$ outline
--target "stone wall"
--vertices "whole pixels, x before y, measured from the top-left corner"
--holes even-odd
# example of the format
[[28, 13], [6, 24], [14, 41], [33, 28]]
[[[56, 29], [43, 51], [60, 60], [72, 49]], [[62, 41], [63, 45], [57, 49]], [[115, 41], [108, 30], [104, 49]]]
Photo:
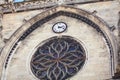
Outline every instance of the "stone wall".
[[[80, 5], [78, 4], [74, 5], [75, 7], [83, 9], [92, 13], [95, 15], [99, 16], [102, 19], [110, 26], [108, 27], [113, 27], [117, 29], [112, 32], [116, 35], [114, 36], [118, 36], [118, 30], [117, 32], [118, 28], [117, 30], [118, 26], [119, 15], [120, 7], [119, 9], [120, 5], [119, 1], [107, 1], [105, 2], [100, 2], [96, 3], [84, 4]], [[2, 39], [3, 38], [2, 40], [6, 40], [9, 39], [12, 34], [22, 25], [28, 20], [34, 16], [44, 11], [46, 9], [41, 9], [37, 10], [29, 11], [14, 13], [4, 14], [2, 17], [2, 23], [1, 21], [3, 28], [1, 32], [2, 37], [3, 35]]]
[[[91, 13], [95, 16], [97, 15], [101, 19], [103, 20], [101, 21], [105, 21], [111, 30], [112, 34], [116, 35], [115, 36], [116, 41], [118, 41], [118, 23], [119, 19], [120, 5], [119, 1], [115, 0], [117, 1], [110, 1], [94, 3], [84, 4], [80, 4], [70, 5], [75, 7], [78, 8], [83, 9], [90, 12]], [[27, 22], [29, 22], [29, 24], [32, 24], [29, 20], [38, 14], [42, 13], [43, 12], [48, 9], [45, 8], [45, 9], [32, 10], [28, 11], [8, 13], [6, 14], [7, 13], [2, 14], [0, 22], [1, 22], [0, 25], [1, 26], [0, 31], [0, 50], [2, 50], [2, 49], [13, 34], [14, 33], [23, 25]], [[108, 63], [109, 63], [106, 58], [110, 57], [107, 54], [102, 55], [98, 54], [95, 54], [99, 57], [100, 56], [101, 58], [99, 62], [99, 63], [94, 62], [92, 63], [91, 61], [97, 60], [95, 58], [97, 57], [94, 57], [94, 59], [91, 59], [90, 63], [91, 64], [95, 65], [99, 64], [103, 64], [104, 65], [103, 61], [101, 60], [104, 58], [105, 60], [107, 64], [105, 64], [106, 66], [110, 65]], [[109, 68], [105, 71], [108, 71], [108, 73], [104, 73], [104, 72], [100, 74], [104, 79], [105, 77], [106, 76], [110, 78], [110, 75]], [[94, 36], [90, 36], [89, 34], [88, 34], [91, 39], [90, 42], [91, 41], [97, 42], [97, 41], [92, 39], [95, 36], [96, 36], [95, 38], [100, 37], [100, 36], [96, 34], [96, 35], [95, 34], [93, 29], [93, 32], [89, 32], [94, 35]], [[104, 40], [103, 42], [101, 37], [100, 39], [101, 39], [100, 43], [103, 44], [103, 46], [95, 46], [93, 47], [98, 47], [99, 50], [99, 47], [105, 47], [103, 52], [104, 54], [104, 51], [108, 51], [107, 50], [104, 44]], [[29, 37], [27, 37], [31, 39], [33, 38], [37, 39], [37, 34], [35, 38], [33, 35], [34, 35], [39, 32], [40, 29], [38, 29], [38, 31], [34, 33]], [[102, 72], [104, 70], [105, 72], [104, 67], [105, 66], [98, 66], [96, 66], [100, 68], [101, 67], [103, 68], [103, 70], [99, 70], [97, 71], [96, 69], [96, 72]], [[13, 64], [16, 63], [17, 65], [17, 61], [15, 62], [13, 61], [12, 65], [11, 63], [10, 69], [14, 68], [15, 65]], [[25, 47], [30, 46], [28, 43], [24, 42], [24, 43], [20, 45], [23, 45]], [[86, 75], [93, 76], [95, 75], [95, 73], [90, 74], [92, 75], [87, 74], [85, 75], [81, 75], [84, 76], [88, 76]], [[14, 59], [18, 58], [19, 54], [16, 54], [14, 57]], [[55, 20], [51, 22], [48, 22], [47, 24], [51, 25]], [[99, 78], [96, 78], [92, 79], [90, 76], [91, 80], [97, 80]], [[28, 48], [25, 48], [27, 53], [29, 51]], [[23, 52], [22, 51], [22, 48], [20, 47], [19, 51]], [[12, 77], [8, 75], [8, 77], [12, 80]], [[64, 19], [65, 18], [58, 18], [58, 20]], [[92, 69], [87, 68], [89, 69], [87, 70], [91, 70], [95, 67], [92, 67]], [[10, 73], [15, 73], [10, 70]], [[48, 34], [44, 32], [44, 35], [46, 35]], [[80, 79], [77, 76], [75, 77], [78, 79]], [[97, 44], [99, 45], [99, 43], [95, 43], [93, 44]], [[96, 56], [94, 55], [88, 55], [90, 56]], [[44, 28], [43, 31], [46, 29], [48, 28]], [[88, 29], [88, 33], [89, 31], [90, 30], [92, 29]], [[72, 30], [74, 28], [71, 28], [71, 32]], [[28, 45], [24, 45], [25, 43]], [[15, 77], [14, 79], [17, 77], [15, 76], [13, 77]], [[107, 55], [107, 57], [103, 58], [106, 56]], [[71, 35], [73, 34], [71, 33], [70, 33]], [[31, 37], [32, 35], [34, 37]], [[35, 42], [33, 41], [32, 41], [33, 43]], [[23, 59], [22, 57], [23, 61], [25, 58]], [[22, 66], [23, 68], [25, 67], [23, 66]], [[88, 71], [86, 70], [85, 70], [86, 72]], [[70, 20], [72, 19], [67, 19]], [[22, 56], [24, 55], [19, 55]], [[62, 20], [64, 21], [66, 20]], [[82, 22], [81, 24], [83, 24]], [[71, 25], [73, 25], [72, 23]], [[85, 30], [84, 28], [83, 30]], [[50, 32], [49, 30], [48, 32]], [[76, 34], [78, 34], [77, 32]], [[30, 42], [29, 40], [28, 42]], [[90, 45], [92, 45], [91, 43]], [[99, 75], [98, 73], [97, 75]], [[100, 79], [102, 80], [102, 78]], [[27, 39], [26, 40], [27, 42]], [[18, 62], [19, 64], [19, 61]], [[21, 73], [22, 75], [22, 72]], [[105, 74], [107, 75], [104, 75]], [[84, 80], [84, 77], [83, 78]]]
[[[113, 27], [114, 25], [117, 29], [118, 27], [119, 14], [120, 8], [119, 8], [120, 6], [118, 1], [109, 1], [107, 2], [103, 2], [93, 3], [87, 4], [77, 5], [79, 4], [74, 5], [75, 7], [83, 9], [92, 13], [95, 15], [99, 16], [102, 19], [110, 26], [108, 27]], [[2, 20], [3, 31], [2, 29], [3, 38], [9, 39], [13, 32], [14, 34], [15, 30], [16, 30], [28, 20], [34, 16], [44, 11], [46, 9], [40, 9], [38, 10], [29, 11], [14, 13], [4, 14]], [[114, 34], [117, 35], [117, 33]], [[95, 13], [93, 12], [96, 11]]]

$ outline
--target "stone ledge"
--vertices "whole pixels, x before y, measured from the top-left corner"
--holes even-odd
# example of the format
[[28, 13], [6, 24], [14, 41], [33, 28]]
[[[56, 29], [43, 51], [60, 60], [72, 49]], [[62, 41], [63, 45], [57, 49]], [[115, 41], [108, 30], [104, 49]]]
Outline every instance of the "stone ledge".
[[[13, 2], [2, 4], [0, 6], [0, 12], [5, 13], [17, 12], [22, 11], [33, 10], [37, 9], [46, 8], [54, 6], [63, 4], [67, 5], [74, 4], [83, 4], [88, 3], [101, 2], [100, 0], [84, 0], [86, 1], [82, 0], [55, 0], [53, 1], [29, 1], [25, 2], [13, 3]], [[111, 0], [101, 0], [104, 1], [113, 1]]]

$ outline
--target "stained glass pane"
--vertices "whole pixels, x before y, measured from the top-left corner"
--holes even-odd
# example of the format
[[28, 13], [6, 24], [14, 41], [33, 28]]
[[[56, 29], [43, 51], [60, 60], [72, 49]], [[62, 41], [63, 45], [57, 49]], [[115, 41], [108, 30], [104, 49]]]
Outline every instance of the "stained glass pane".
[[69, 78], [75, 75], [76, 74], [77, 74], [84, 64], [86, 58], [85, 53], [85, 52], [82, 46], [79, 42], [75, 40], [71, 37], [67, 36], [63, 36], [59, 38], [58, 37], [54, 37], [47, 40], [40, 46], [32, 57], [31, 62], [31, 69], [34, 75], [41, 80], [64, 80]]

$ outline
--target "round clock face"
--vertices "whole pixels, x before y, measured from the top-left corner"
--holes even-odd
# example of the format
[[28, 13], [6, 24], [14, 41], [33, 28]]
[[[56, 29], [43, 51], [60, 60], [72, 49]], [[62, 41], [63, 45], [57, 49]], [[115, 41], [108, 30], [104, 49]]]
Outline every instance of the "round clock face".
[[67, 27], [66, 23], [62, 22], [57, 22], [59, 23], [54, 24], [52, 28], [53, 32], [57, 33], [61, 33], [65, 31], [67, 28]]

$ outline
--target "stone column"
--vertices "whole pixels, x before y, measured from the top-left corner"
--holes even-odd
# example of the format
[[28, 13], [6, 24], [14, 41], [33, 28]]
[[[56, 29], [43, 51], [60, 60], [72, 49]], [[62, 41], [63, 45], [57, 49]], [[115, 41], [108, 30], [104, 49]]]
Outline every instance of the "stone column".
[[118, 24], [117, 23], [118, 27], [118, 44], [119, 42], [118, 49], [119, 49], [118, 52], [118, 60], [117, 73], [115, 74], [115, 78], [116, 76], [119, 77], [120, 77], [120, 12], [117, 14], [119, 15]]
[[1, 52], [1, 51], [4, 45], [3, 37], [2, 36], [2, 29], [3, 31], [2, 21], [3, 15], [0, 11], [0, 54]]
[[[117, 14], [119, 15], [118, 24], [118, 31], [119, 43], [119, 49], [120, 47], [120, 12]], [[120, 60], [120, 48], [118, 54], [119, 52], [119, 62]], [[119, 63], [120, 65], [120, 62]]]

